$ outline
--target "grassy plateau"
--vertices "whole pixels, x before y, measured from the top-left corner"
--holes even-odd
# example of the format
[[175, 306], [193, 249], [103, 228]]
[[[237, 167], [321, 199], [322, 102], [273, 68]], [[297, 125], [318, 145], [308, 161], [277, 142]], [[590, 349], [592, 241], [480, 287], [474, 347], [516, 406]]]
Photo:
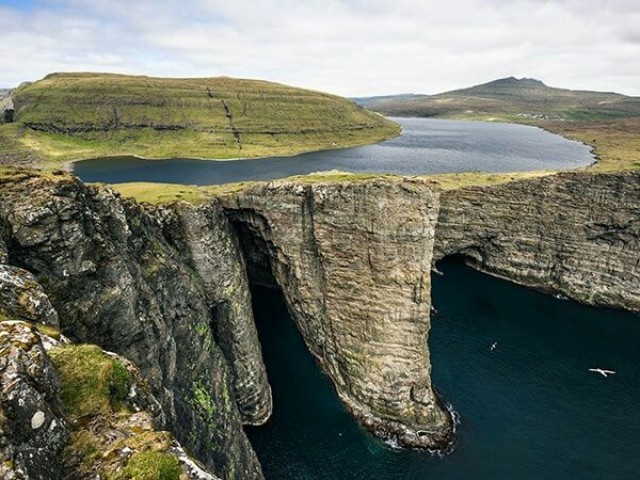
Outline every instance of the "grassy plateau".
[[292, 155], [308, 151], [355, 146], [383, 140], [398, 135], [400, 130], [398, 125], [341, 97], [263, 81], [226, 78], [176, 79], [89, 73], [61, 73], [50, 75], [39, 81], [19, 87], [12, 94], [15, 109], [14, 122], [0, 126], [0, 162], [16, 164], [20, 163], [55, 168], [67, 161], [104, 156], [133, 155], [150, 158], [180, 157], [221, 159]]

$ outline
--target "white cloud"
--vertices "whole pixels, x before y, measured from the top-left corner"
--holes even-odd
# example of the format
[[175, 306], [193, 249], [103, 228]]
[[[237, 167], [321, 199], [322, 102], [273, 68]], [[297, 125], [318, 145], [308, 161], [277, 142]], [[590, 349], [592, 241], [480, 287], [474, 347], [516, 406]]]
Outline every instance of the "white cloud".
[[640, 3], [635, 0], [461, 0], [303, 0], [197, 0], [193, 1], [161, 0], [92, 0], [44, 0], [22, 10], [2, 6], [0, 1], [0, 31], [4, 32], [0, 48], [0, 85], [15, 85], [21, 81], [37, 79], [52, 71], [109, 71], [167, 76], [209, 76], [222, 75], [261, 78], [347, 95], [362, 95], [407, 92], [434, 93], [511, 75], [537, 77], [552, 85], [576, 88], [605, 90], [640, 95], [640, 37], [636, 26], [640, 24]]

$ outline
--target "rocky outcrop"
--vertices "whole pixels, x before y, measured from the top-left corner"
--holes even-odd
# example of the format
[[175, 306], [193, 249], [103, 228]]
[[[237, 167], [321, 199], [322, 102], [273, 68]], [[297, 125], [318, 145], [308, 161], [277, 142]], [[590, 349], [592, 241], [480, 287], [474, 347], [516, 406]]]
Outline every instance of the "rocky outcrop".
[[452, 429], [451, 420], [431, 387], [429, 354], [426, 347], [429, 328], [431, 255], [438, 209], [438, 195], [432, 183], [418, 180], [382, 180], [369, 182], [324, 183], [308, 185], [291, 182], [280, 182], [259, 186], [221, 200], [226, 212], [239, 231], [258, 281], [265, 282], [265, 268], [269, 266], [276, 283], [282, 288], [290, 310], [309, 348], [333, 382], [341, 399], [362, 424], [382, 437], [393, 438], [403, 445], [423, 448], [441, 446], [449, 442]]
[[14, 109], [14, 105], [10, 90], [0, 90], [0, 126], [4, 123], [9, 123], [13, 121]]
[[[65, 334], [78, 341], [97, 344], [104, 349], [118, 353], [137, 364], [161, 404], [167, 420], [167, 426], [182, 444], [212, 471], [224, 478], [261, 478], [260, 466], [242, 429], [241, 417], [235, 402], [233, 370], [213, 334], [214, 322], [229, 323], [228, 312], [222, 309], [212, 313], [210, 306], [217, 301], [208, 295], [210, 289], [165, 236], [158, 212], [149, 213], [133, 202], [123, 201], [110, 189], [89, 187], [70, 177], [62, 176], [47, 178], [24, 176], [2, 185], [2, 201], [0, 205], [0, 231], [9, 264], [32, 272], [49, 296], [60, 317], [60, 327]], [[223, 285], [233, 273], [221, 269], [213, 272]]]
[[162, 431], [165, 421], [165, 416], [160, 405], [134, 364], [122, 357], [102, 350], [94, 345], [78, 345], [56, 342], [49, 339], [46, 343], [50, 345], [47, 349], [60, 378], [62, 387], [60, 395], [64, 404], [71, 437], [62, 457], [64, 461], [62, 471], [64, 478], [71, 479], [120, 478], [160, 478], [170, 480], [217, 480], [214, 476], [206, 472], [200, 464], [188, 456], [184, 449], [170, 432]]
[[8, 317], [17, 318], [40, 323], [58, 328], [58, 316], [46, 295], [34, 276], [29, 271], [7, 265], [0, 264], [0, 314]]
[[69, 440], [69, 433], [65, 419], [63, 407], [59, 397], [60, 381], [36, 330], [23, 322], [5, 321], [0, 323], [0, 478], [8, 480], [28, 479], [41, 480], [62, 478], [62, 454]]
[[[162, 478], [168, 480], [218, 480], [190, 457], [171, 433], [161, 430], [166, 424], [166, 418], [160, 404], [134, 364], [124, 358], [93, 345], [74, 345], [50, 325], [38, 322], [58, 318], [42, 288], [28, 272], [0, 264], [2, 274], [0, 304], [4, 318], [0, 322], [0, 477], [9, 480], [25, 479], [42, 480], [112, 478]], [[15, 312], [32, 317], [34, 312], [45, 313], [33, 323], [11, 319], [17, 316]]]
[[580, 173], [566, 173], [487, 187], [477, 187], [443, 192], [441, 196], [434, 255], [435, 262], [446, 255], [458, 254], [464, 256], [468, 263], [479, 270], [525, 285], [560, 294], [584, 303], [640, 311], [640, 172], [598, 174]]
[[161, 407], [132, 363], [123, 358], [90, 345], [75, 345], [48, 329], [55, 338], [33, 325], [20, 321], [1, 321], [0, 326], [0, 437], [0, 477], [9, 480], [27, 479], [42, 480], [112, 478], [155, 478], [201, 480], [218, 480], [190, 457], [170, 433], [158, 430], [165, 422]]

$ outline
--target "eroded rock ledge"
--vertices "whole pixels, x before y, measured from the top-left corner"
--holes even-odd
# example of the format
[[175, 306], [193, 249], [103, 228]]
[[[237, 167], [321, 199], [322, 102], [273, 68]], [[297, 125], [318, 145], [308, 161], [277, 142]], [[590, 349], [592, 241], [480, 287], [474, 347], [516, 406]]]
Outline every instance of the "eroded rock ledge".
[[640, 311], [640, 172], [597, 174], [575, 172], [514, 182], [491, 187], [477, 187], [448, 191], [441, 194], [434, 255], [434, 261], [453, 254], [462, 255], [473, 268], [525, 285], [570, 298], [586, 304]]

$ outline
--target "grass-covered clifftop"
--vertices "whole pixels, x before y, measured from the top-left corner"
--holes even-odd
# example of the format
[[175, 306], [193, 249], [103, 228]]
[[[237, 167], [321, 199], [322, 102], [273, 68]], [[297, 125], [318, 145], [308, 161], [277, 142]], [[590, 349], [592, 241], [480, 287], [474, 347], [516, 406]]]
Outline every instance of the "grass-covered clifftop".
[[399, 134], [399, 126], [341, 97], [264, 81], [226, 78], [176, 79], [89, 73], [62, 73], [50, 75], [39, 81], [18, 88], [12, 94], [15, 106], [14, 123], [0, 127], [0, 155], [15, 163], [29, 156], [47, 164], [91, 157], [129, 154], [153, 158], [173, 157], [226, 158], [291, 155], [307, 151], [354, 146], [383, 140]]

